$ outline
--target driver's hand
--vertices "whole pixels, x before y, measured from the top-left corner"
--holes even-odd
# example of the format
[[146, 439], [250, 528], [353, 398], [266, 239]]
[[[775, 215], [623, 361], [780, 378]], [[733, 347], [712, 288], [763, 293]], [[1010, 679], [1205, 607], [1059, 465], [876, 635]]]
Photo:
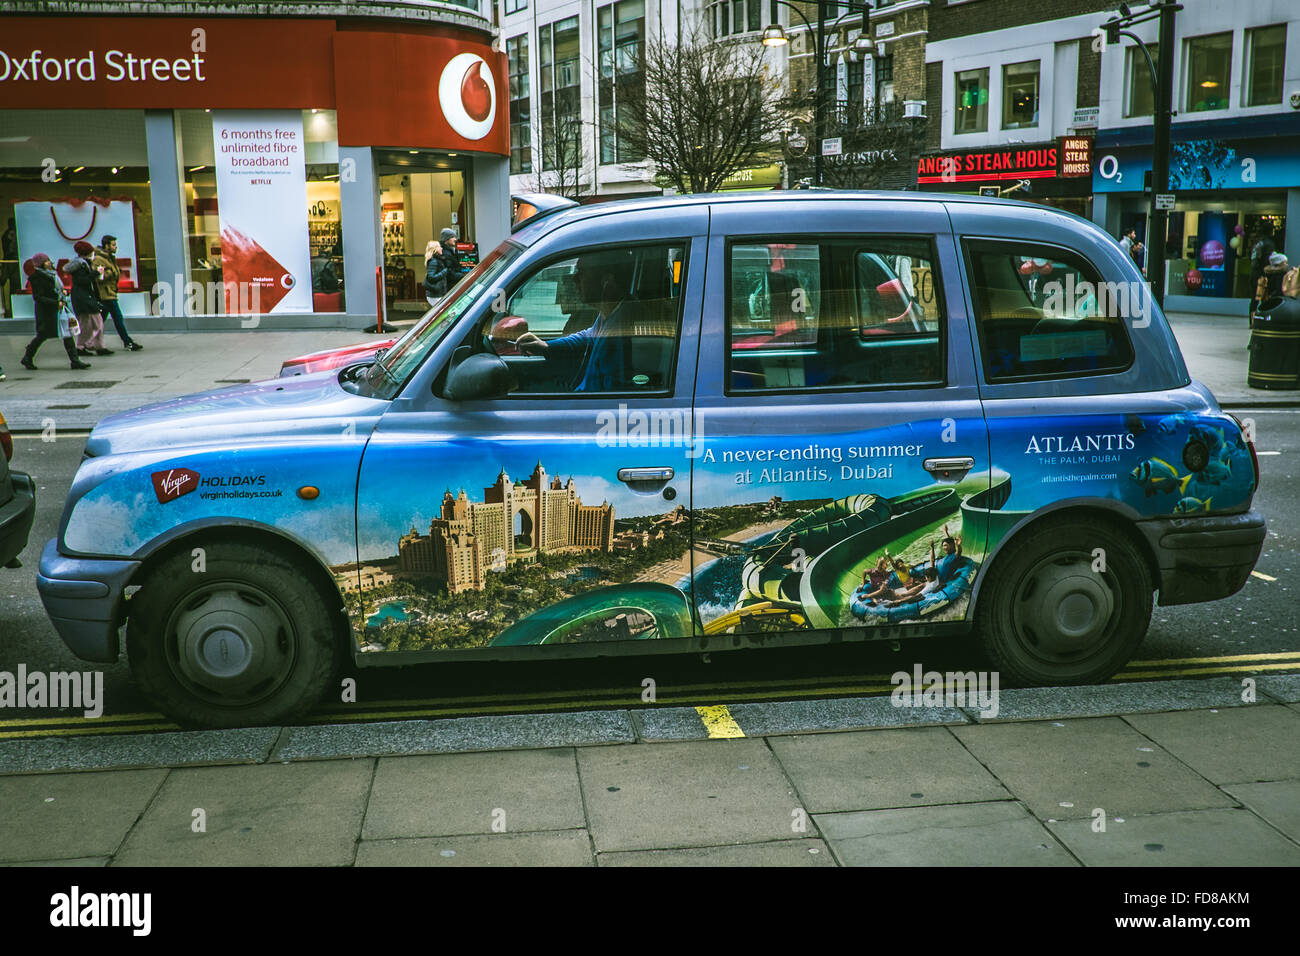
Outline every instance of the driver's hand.
[[543, 352], [547, 349], [547, 342], [531, 332], [525, 332], [515, 339], [515, 345], [520, 348], [526, 351]]

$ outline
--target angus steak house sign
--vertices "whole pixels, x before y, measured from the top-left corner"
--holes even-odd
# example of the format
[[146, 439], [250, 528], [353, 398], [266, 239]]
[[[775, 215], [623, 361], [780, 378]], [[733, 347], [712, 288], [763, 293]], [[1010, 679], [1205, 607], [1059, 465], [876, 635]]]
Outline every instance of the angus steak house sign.
[[940, 183], [1050, 178], [1057, 176], [1058, 158], [1058, 146], [1052, 144], [1035, 147], [1008, 147], [990, 150], [966, 151], [936, 156], [921, 157], [918, 164], [917, 183]]

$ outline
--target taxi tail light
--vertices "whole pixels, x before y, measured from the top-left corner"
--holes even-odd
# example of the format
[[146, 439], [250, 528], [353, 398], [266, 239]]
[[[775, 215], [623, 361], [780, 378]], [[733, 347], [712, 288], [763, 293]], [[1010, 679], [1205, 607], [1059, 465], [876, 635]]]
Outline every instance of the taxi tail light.
[[1255, 489], [1258, 490], [1260, 483], [1260, 471], [1257, 454], [1256, 446], [1250, 431], [1244, 425], [1241, 419], [1234, 414], [1229, 413], [1229, 415], [1237, 425], [1243, 436], [1250, 451], [1255, 480]]
[[0, 447], [3, 451], [6, 461], [11, 461], [13, 456], [13, 441], [12, 436], [2, 415], [0, 415]]

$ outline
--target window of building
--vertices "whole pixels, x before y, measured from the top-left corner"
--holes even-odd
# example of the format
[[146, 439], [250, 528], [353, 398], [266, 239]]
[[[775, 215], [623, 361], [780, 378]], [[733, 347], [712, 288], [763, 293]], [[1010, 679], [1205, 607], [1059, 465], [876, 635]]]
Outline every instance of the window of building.
[[1228, 107], [1228, 91], [1231, 66], [1232, 32], [1192, 38], [1186, 41], [1187, 80], [1185, 110], [1191, 112], [1223, 109]]
[[717, 0], [711, 5], [709, 22], [714, 36], [718, 37], [762, 30], [765, 25], [762, 21], [765, 15], [765, 0]]
[[573, 16], [539, 28], [539, 54], [542, 136], [542, 169], [557, 172], [562, 181], [559, 185], [562, 189], [575, 183], [582, 167], [582, 128], [580, 94], [580, 50], [579, 17]]
[[511, 157], [510, 170], [512, 174], [532, 173], [531, 120], [529, 78], [528, 35], [524, 34], [506, 40], [509, 82], [509, 102]]
[[[1128, 79], [1125, 116], [1130, 117], [1149, 116], [1154, 114], [1154, 88], [1150, 68], [1139, 47], [1126, 47], [1126, 75]], [[1155, 43], [1145, 45], [1154, 65], [1159, 69], [1158, 47]]]
[[1040, 61], [1028, 61], [1020, 63], [1004, 65], [1003, 70], [1003, 129], [1011, 129], [1038, 126]]
[[728, 250], [728, 293], [729, 379], [731, 392], [856, 388], [940, 383], [942, 379], [941, 311], [931, 243], [919, 237], [842, 238], [831, 241], [785, 240], [733, 243]]
[[634, 161], [643, 158], [631, 150], [619, 134], [618, 125], [620, 104], [628, 100], [643, 87], [643, 46], [645, 35], [644, 0], [621, 0], [600, 8], [597, 13], [599, 70], [598, 100], [600, 139], [600, 163], [610, 163]]
[[967, 243], [985, 381], [996, 382], [1048, 377], [1088, 375], [1122, 371], [1130, 366], [1134, 355], [1122, 317], [1133, 312], [1127, 297], [1133, 287], [1129, 282], [1102, 283], [1097, 269], [1077, 254], [1058, 248], [1011, 241], [975, 240]]
[[526, 10], [528, 6], [527, 0], [504, 0], [504, 14], [510, 14]]
[[[519, 384], [511, 395], [555, 394], [662, 393], [670, 391], [675, 367], [686, 256], [683, 242], [596, 249], [546, 264], [527, 278], [509, 295], [506, 316], [496, 316], [486, 336], [495, 351], [513, 367]], [[517, 357], [541, 355], [546, 361], [515, 361]]]
[[987, 109], [989, 89], [989, 68], [961, 71], [955, 74], [955, 90], [954, 133], [982, 132], [987, 130]]
[[1253, 106], [1282, 103], [1283, 91], [1283, 73], [1287, 28], [1285, 24], [1246, 30], [1246, 74], [1243, 106]]
[[148, 294], [158, 278], [144, 114], [143, 110], [0, 110], [0, 270], [0, 306], [5, 317], [33, 318], [34, 305], [21, 264], [41, 252], [57, 264], [73, 259], [75, 243], [84, 239], [99, 247], [104, 233], [117, 237], [119, 303], [127, 316], [147, 314]]

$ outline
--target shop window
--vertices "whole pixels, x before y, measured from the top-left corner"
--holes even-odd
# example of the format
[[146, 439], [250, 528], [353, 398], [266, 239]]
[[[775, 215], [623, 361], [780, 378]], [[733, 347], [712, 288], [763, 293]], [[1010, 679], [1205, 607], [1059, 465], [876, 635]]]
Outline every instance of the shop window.
[[0, 261], [0, 306], [5, 317], [30, 317], [35, 313], [21, 263], [38, 253], [44, 253], [57, 263], [73, 258], [75, 243], [84, 239], [99, 247], [105, 234], [117, 237], [116, 257], [122, 273], [118, 285], [120, 305], [127, 316], [148, 314], [150, 291], [157, 279], [150, 184], [143, 110], [30, 110], [0, 110]]
[[991, 383], [1049, 377], [1102, 374], [1125, 370], [1132, 363], [1133, 353], [1123, 318], [1134, 308], [1129, 298], [1142, 292], [1130, 282], [1103, 282], [1097, 269], [1077, 254], [1058, 248], [1011, 241], [974, 240], [966, 243], [985, 380]]
[[239, 315], [344, 311], [342, 231], [336, 118], [331, 109], [272, 111], [254, 114], [237, 111], [181, 110], [176, 113], [181, 145], [189, 270], [187, 289], [177, 299], [186, 313]]
[[742, 242], [728, 247], [728, 293], [729, 380], [731, 392], [802, 390], [934, 384], [942, 382], [941, 309], [931, 246], [928, 240], [906, 237], [810, 241]]
[[1006, 65], [1003, 68], [1003, 129], [1012, 129], [1037, 126], [1039, 121], [1039, 60]]
[[601, 163], [629, 162], [641, 159], [624, 141], [618, 130], [620, 104], [634, 99], [644, 85], [643, 64], [643, 47], [645, 36], [644, 0], [622, 0], [600, 8], [597, 13], [599, 70], [598, 81], [598, 99]]
[[1281, 103], [1283, 92], [1283, 71], [1286, 41], [1286, 24], [1280, 24], [1246, 31], [1246, 52], [1247, 60], [1244, 99], [1244, 106], [1255, 106]]
[[507, 39], [506, 44], [509, 77], [511, 161], [510, 172], [514, 174], [532, 173], [531, 99], [530, 95], [528, 34]]
[[[1126, 48], [1126, 61], [1127, 91], [1125, 117], [1153, 116], [1154, 100], [1154, 89], [1150, 68], [1140, 49], [1131, 46]], [[1159, 69], [1158, 47], [1155, 43], [1145, 45], [1154, 65]]]
[[989, 87], [989, 70], [984, 68], [957, 72], [955, 76], [955, 88], [954, 133], [982, 132], [987, 130], [987, 110]]
[[1187, 82], [1185, 104], [1185, 111], [1194, 112], [1223, 109], [1228, 107], [1228, 91], [1231, 67], [1232, 32], [1192, 38], [1186, 41]]

